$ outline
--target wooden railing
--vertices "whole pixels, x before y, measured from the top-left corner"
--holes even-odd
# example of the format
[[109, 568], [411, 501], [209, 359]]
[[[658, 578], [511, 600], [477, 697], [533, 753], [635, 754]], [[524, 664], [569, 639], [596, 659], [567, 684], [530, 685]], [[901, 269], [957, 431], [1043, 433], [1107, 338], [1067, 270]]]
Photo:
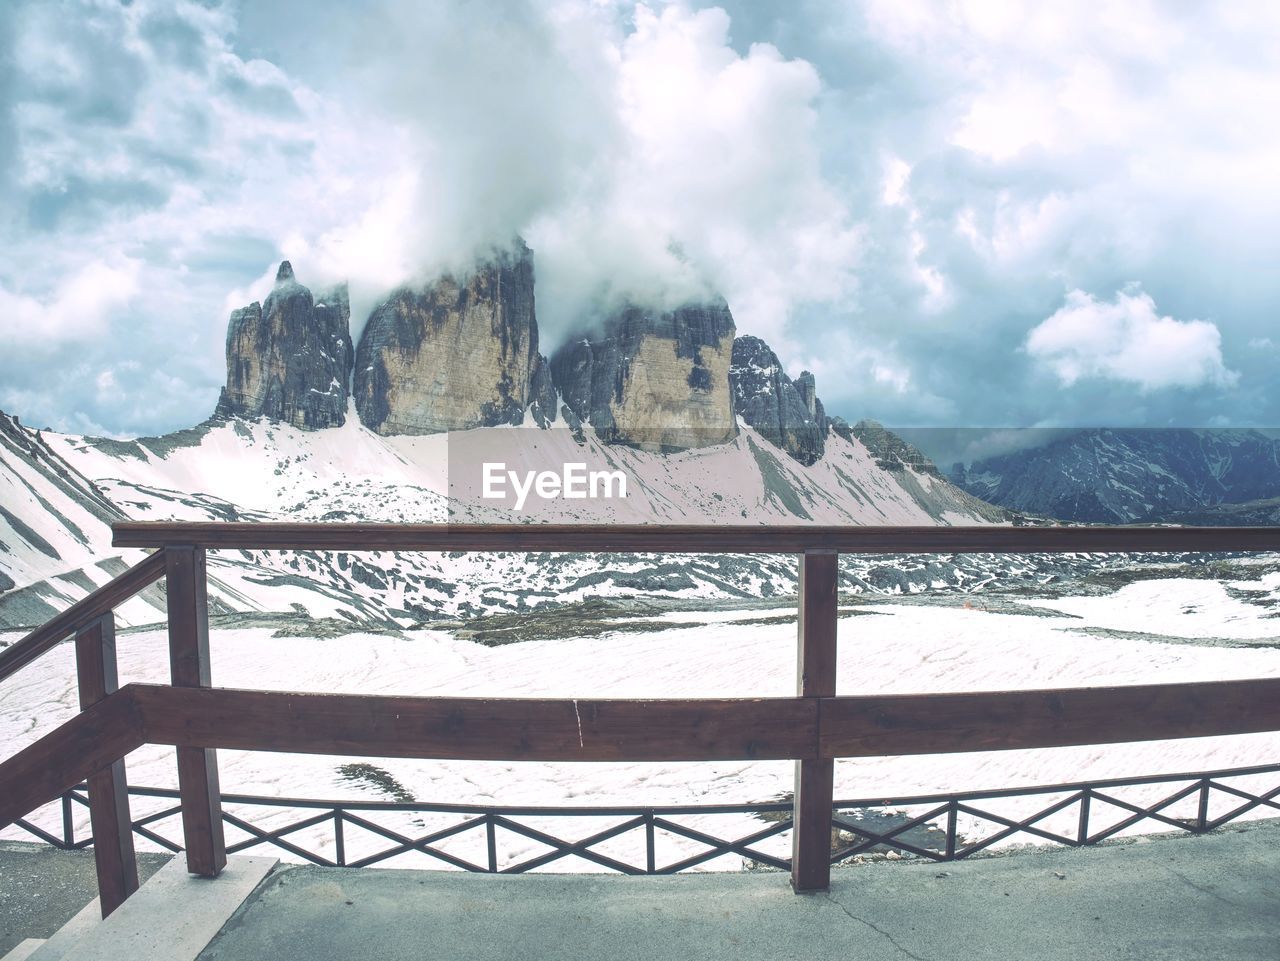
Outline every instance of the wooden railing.
[[[655, 761], [789, 759], [796, 761], [791, 872], [796, 891], [823, 890], [829, 885], [834, 760], [849, 757], [1039, 748], [1280, 730], [1280, 678], [1197, 683], [1001, 692], [836, 696], [838, 553], [1245, 551], [1280, 549], [1280, 529], [1205, 528], [941, 527], [888, 528], [627, 526], [120, 523], [113, 528], [115, 546], [158, 549], [153, 555], [0, 654], [0, 682], [68, 636], [75, 636], [82, 713], [0, 764], [0, 826], [8, 825], [87, 779], [103, 914], [112, 912], [137, 886], [123, 757], [146, 742], [176, 747], [187, 867], [195, 875], [216, 876], [226, 864], [216, 749], [477, 760]], [[741, 699], [510, 699], [368, 696], [271, 692], [213, 688], [210, 672], [205, 551], [214, 548], [290, 550], [648, 551], [670, 553], [796, 553], [799, 557], [798, 679], [796, 697]], [[117, 684], [113, 608], [163, 576], [166, 582], [171, 685]]]

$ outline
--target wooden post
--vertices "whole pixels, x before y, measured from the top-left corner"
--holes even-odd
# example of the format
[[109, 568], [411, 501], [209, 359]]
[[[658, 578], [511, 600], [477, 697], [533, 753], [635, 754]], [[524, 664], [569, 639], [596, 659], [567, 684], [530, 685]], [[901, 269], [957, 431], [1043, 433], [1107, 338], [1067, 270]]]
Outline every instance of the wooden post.
[[[88, 793], [101, 912], [105, 919], [139, 887], [124, 760], [119, 759], [87, 777]], [[88, 709], [118, 689], [114, 615], [110, 612], [78, 630], [75, 640], [80, 709]]]
[[[799, 566], [798, 673], [798, 694], [802, 697], [818, 698], [835, 696], [836, 690], [837, 577], [839, 556], [834, 552], [807, 551], [801, 556]], [[828, 890], [830, 881], [831, 825], [834, 761], [826, 760], [797, 760], [793, 812], [792, 886], [797, 893]]]
[[[174, 687], [211, 687], [208, 631], [207, 581], [205, 550], [197, 545], [165, 547], [171, 672]], [[188, 873], [208, 877], [217, 876], [226, 865], [226, 857], [216, 753], [212, 748], [180, 747], [176, 750]]]

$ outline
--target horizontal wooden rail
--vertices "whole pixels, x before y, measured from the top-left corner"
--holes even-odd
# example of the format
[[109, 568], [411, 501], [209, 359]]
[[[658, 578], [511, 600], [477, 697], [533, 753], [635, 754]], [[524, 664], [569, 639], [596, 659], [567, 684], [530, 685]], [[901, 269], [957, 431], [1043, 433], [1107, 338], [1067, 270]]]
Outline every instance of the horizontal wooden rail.
[[143, 728], [130, 688], [126, 687], [96, 703], [12, 757], [0, 763], [0, 827], [6, 826], [39, 806], [53, 801], [82, 781], [118, 760], [144, 743]]
[[751, 759], [787, 759], [813, 755], [817, 742], [817, 704], [802, 698], [699, 700], [503, 699], [371, 696], [267, 692], [219, 688], [177, 689], [164, 686], [129, 685], [143, 716], [147, 740], [159, 744], [284, 752], [475, 760], [672, 761]]
[[956, 527], [848, 527], [749, 525], [525, 525], [272, 523], [204, 522], [122, 522], [113, 525], [113, 544], [118, 547], [157, 547], [192, 544], [211, 549], [390, 551], [394, 550], [587, 552], [616, 551], [706, 553], [802, 553], [806, 551], [833, 551], [844, 553], [1129, 552], [1240, 551], [1280, 550], [1280, 528], [972, 526]]
[[836, 697], [820, 701], [820, 753], [827, 757], [884, 756], [1040, 748], [1280, 731], [1280, 678], [1191, 683], [1041, 690]]
[[145, 743], [293, 753], [480, 760], [653, 761], [808, 759], [1022, 749], [1280, 731], [1280, 678], [1229, 681], [1021, 691], [796, 698], [669, 700], [511, 699], [362, 696], [129, 684], [0, 764], [0, 827], [5, 826]]
[[157, 551], [79, 601], [0, 653], [0, 682], [10, 676], [86, 625], [102, 617], [164, 576], [166, 567], [163, 551]]

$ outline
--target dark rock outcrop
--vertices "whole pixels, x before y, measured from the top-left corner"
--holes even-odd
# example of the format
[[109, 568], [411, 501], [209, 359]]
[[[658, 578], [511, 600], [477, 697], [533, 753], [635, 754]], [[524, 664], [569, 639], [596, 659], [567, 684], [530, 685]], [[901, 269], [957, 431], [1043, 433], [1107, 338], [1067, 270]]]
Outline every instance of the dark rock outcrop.
[[893, 472], [901, 472], [908, 467], [918, 473], [926, 473], [941, 478], [941, 472], [927, 455], [876, 421], [865, 418], [850, 428], [850, 434], [866, 447], [881, 468]]
[[604, 441], [662, 450], [678, 450], [724, 443], [737, 434], [728, 379], [735, 325], [727, 304], [722, 301], [706, 304], [689, 304], [665, 313], [628, 305], [607, 317], [599, 333], [568, 342], [551, 359], [552, 380], [566, 407], [583, 422], [590, 424]]
[[314, 298], [310, 290], [296, 281], [290, 261], [283, 261], [278, 269], [275, 286], [265, 301], [232, 312], [226, 342], [227, 381], [216, 408], [216, 416], [262, 416], [311, 430], [344, 424], [353, 357], [349, 325], [350, 308], [345, 284]]
[[530, 415], [540, 428], [547, 428], [556, 419], [557, 409], [557, 394], [553, 383], [549, 361], [542, 354], [536, 354], [529, 382], [528, 401]]
[[354, 396], [362, 424], [381, 434], [421, 434], [521, 422], [531, 400], [537, 401], [540, 418], [555, 410], [543, 380], [538, 378], [539, 363], [532, 252], [518, 239], [511, 250], [499, 252], [463, 279], [446, 275], [420, 289], [400, 288], [375, 309], [361, 337], [356, 358]]
[[[1014, 510], [1076, 522], [1113, 523], [1214, 523], [1207, 518], [1222, 506], [1280, 498], [1280, 439], [1251, 429], [1139, 428], [1095, 428], [1054, 432], [1040, 444], [983, 459], [951, 475], [957, 484], [973, 495]], [[1242, 524], [1249, 524], [1247, 511], [1240, 514]], [[1265, 506], [1257, 516], [1266, 517]]]
[[763, 340], [752, 336], [741, 336], [734, 341], [730, 374], [735, 411], [764, 438], [780, 448], [802, 464], [811, 465], [821, 457], [825, 449], [827, 421], [816, 391], [815, 378], [806, 370], [794, 383], [785, 372], [776, 355]]

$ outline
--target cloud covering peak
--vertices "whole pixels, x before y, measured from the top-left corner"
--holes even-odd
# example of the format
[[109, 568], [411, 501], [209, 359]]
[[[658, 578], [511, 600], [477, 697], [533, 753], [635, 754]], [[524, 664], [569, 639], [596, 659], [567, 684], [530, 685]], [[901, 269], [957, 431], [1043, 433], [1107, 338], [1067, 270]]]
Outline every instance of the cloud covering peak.
[[895, 424], [1133, 424], [1276, 423], [1280, 413], [1269, 339], [1280, 294], [1280, 133], [1263, 119], [1280, 108], [1280, 83], [1271, 65], [1280, 19], [1273, 7], [1134, 2], [1086, 16], [1065, 5], [897, 0], [802, 4], [504, 0], [491, 4], [398, 0], [249, 3], [70, 0], [62, 5], [16, 0], [0, 10], [0, 407], [67, 429], [130, 433], [169, 430], [203, 418], [217, 398], [227, 311], [269, 292], [276, 263], [287, 257], [319, 284], [350, 278], [355, 326], [393, 285], [452, 269], [520, 233], [536, 252], [539, 320], [549, 345], [610, 299], [673, 302], [723, 293], [744, 332], [766, 337], [791, 371], [813, 369], [830, 411]]

